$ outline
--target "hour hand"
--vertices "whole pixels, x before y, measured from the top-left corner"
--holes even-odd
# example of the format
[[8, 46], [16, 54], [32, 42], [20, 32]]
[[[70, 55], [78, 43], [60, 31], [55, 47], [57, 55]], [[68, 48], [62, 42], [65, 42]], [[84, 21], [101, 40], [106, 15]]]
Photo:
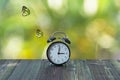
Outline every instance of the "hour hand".
[[65, 54], [63, 53], [57, 53], [60, 54]]

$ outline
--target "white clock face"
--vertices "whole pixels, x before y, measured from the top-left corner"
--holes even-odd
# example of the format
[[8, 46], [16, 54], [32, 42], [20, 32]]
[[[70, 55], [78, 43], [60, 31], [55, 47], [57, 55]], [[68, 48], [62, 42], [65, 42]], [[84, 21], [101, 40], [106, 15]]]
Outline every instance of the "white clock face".
[[62, 64], [68, 61], [70, 57], [70, 49], [69, 48], [65, 43], [61, 42], [55, 42], [53, 43], [48, 47], [47, 54], [48, 59], [53, 63], [58, 65], [61, 64]]

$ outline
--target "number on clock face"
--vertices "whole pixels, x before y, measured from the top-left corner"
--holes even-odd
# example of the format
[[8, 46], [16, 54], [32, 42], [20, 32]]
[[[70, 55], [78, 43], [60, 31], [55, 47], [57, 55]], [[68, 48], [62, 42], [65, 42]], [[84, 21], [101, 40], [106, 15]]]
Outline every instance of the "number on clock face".
[[61, 42], [55, 42], [53, 43], [48, 47], [47, 54], [48, 59], [54, 64], [58, 64], [56, 65], [62, 64], [68, 61], [70, 57], [70, 49], [69, 48], [65, 43]]

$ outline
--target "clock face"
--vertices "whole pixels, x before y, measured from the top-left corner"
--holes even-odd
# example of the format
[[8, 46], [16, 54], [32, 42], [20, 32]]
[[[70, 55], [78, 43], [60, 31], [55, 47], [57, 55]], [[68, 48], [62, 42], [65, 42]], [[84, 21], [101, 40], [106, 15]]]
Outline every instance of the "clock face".
[[65, 63], [69, 60], [70, 56], [70, 50], [68, 46], [64, 43], [59, 41], [55, 42], [54, 42], [48, 47], [47, 52], [47, 56], [50, 62], [54, 63], [52, 64], [60, 65]]

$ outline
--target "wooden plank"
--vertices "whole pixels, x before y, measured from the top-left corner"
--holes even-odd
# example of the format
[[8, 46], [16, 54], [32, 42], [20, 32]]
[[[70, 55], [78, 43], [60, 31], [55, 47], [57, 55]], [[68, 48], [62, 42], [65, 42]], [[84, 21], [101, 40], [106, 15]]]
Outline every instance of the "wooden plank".
[[9, 77], [15, 68], [18, 62], [18, 60], [1, 60], [0, 63], [3, 62], [5, 63], [1, 64], [0, 65], [0, 80], [8, 80]]
[[99, 60], [88, 60], [87, 63], [89, 66], [91, 74], [94, 78], [94, 80], [109, 80], [109, 79], [105, 71], [104, 67], [105, 65], [104, 66], [103, 61]]
[[[72, 60], [68, 62], [64, 67], [64, 69], [62, 73], [63, 73], [63, 80], [78, 80], [78, 75], [76, 73], [77, 71], [76, 66], [78, 65], [76, 65], [74, 60]], [[62, 71], [62, 66], [61, 69]], [[74, 75], [74, 76], [73, 77], [73, 75]], [[62, 79], [61, 78], [61, 80], [62, 80]]]
[[0, 72], [3, 70], [4, 66], [3, 66], [6, 60], [1, 60], [0, 63]]
[[93, 80], [93, 78], [91, 74], [90, 70], [87, 64], [86, 65], [86, 60], [77, 60], [74, 62], [76, 65], [76, 74], [74, 75], [77, 75], [78, 79], [76, 80]]
[[74, 60], [73, 62], [73, 60], [67, 63], [67, 64], [63, 66], [58, 66], [60, 67], [49, 64], [42, 63], [41, 65], [42, 65], [39, 71], [38, 76], [36, 80], [92, 80], [91, 74], [89, 69], [87, 65], [86, 66], [85, 61]]
[[113, 65], [111, 60], [107, 61], [106, 62], [106, 67], [108, 68], [109, 72], [111, 74], [110, 78], [111, 77], [113, 78], [110, 80], [120, 80], [120, 73], [119, 75], [120, 70], [117, 70], [115, 66]]
[[41, 66], [38, 74], [36, 80], [75, 80], [73, 74], [74, 76], [74, 65], [73, 67], [72, 62], [73, 61], [69, 62], [65, 65], [61, 66], [55, 66], [48, 62], [47, 63], [47, 64], [44, 62], [41, 63]]
[[[106, 60], [72, 60], [65, 64], [66, 65], [60, 66], [55, 66], [52, 64], [47, 60], [0, 60], [0, 80], [120, 80], [120, 61]], [[119, 65], [118, 67], [116, 66]]]
[[36, 76], [38, 73], [38, 71], [41, 65], [42, 59], [41, 61], [39, 60], [21, 60], [20, 62], [15, 69], [9, 78], [9, 80], [35, 80]]

